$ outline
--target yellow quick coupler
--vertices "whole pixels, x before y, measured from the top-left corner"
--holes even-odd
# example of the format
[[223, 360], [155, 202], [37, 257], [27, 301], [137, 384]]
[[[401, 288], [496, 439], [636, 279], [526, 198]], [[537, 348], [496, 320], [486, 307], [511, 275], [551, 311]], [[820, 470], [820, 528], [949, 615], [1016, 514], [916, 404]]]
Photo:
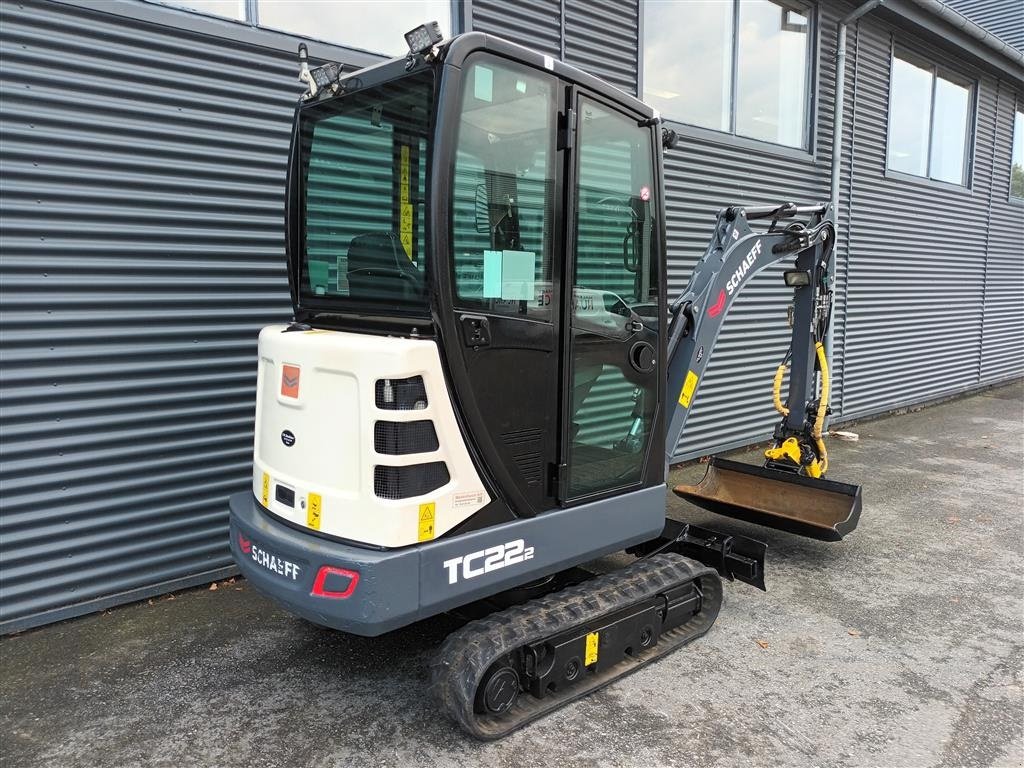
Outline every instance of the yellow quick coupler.
[[823, 471], [821, 464], [816, 456], [810, 462], [805, 464], [803, 460], [804, 450], [796, 437], [791, 437], [786, 439], [780, 444], [765, 451], [765, 457], [772, 461], [791, 461], [795, 466], [804, 468], [808, 476], [816, 478], [820, 477]]

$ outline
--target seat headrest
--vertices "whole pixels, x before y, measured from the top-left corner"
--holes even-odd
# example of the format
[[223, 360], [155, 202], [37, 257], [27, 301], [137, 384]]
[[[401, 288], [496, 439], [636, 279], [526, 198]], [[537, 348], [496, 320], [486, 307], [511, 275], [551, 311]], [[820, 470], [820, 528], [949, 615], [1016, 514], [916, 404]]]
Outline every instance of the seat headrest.
[[351, 240], [348, 252], [348, 259], [347, 270], [350, 272], [363, 269], [386, 269], [407, 271], [412, 265], [401, 246], [397, 236], [392, 232], [374, 232], [356, 236]]

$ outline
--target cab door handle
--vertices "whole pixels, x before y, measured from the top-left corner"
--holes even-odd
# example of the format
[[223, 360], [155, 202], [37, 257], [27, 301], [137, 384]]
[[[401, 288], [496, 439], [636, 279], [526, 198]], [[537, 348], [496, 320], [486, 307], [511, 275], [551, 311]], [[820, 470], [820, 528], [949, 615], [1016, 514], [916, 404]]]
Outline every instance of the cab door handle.
[[461, 315], [460, 320], [465, 346], [474, 348], [486, 346], [490, 345], [490, 335], [488, 318], [476, 315]]

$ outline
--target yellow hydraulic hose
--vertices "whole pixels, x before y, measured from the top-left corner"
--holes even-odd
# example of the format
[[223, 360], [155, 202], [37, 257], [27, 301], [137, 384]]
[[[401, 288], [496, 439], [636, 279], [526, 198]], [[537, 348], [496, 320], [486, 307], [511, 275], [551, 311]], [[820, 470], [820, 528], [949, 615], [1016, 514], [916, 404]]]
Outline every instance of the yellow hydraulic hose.
[[[828, 464], [827, 452], [822, 437], [822, 431], [829, 401], [829, 376], [828, 365], [822, 342], [817, 341], [815, 347], [821, 375], [821, 390], [816, 418], [812, 430], [813, 437], [820, 456], [822, 475], [826, 471]], [[776, 379], [781, 381], [778, 373]]]
[[789, 409], [782, 403], [781, 396], [781, 390], [783, 378], [788, 367], [786, 363], [779, 365], [774, 378], [773, 392], [774, 406], [776, 410], [784, 416], [789, 416]]
[[[819, 454], [821, 475], [826, 471], [828, 464], [827, 452], [822, 437], [822, 432], [828, 405], [830, 388], [828, 365], [822, 342], [815, 342], [815, 350], [821, 373], [821, 392], [815, 420], [812, 428], [811, 435]], [[784, 363], [778, 366], [773, 383], [773, 399], [775, 409], [784, 416], [788, 416], [790, 412], [781, 399], [782, 380], [789, 365]]]

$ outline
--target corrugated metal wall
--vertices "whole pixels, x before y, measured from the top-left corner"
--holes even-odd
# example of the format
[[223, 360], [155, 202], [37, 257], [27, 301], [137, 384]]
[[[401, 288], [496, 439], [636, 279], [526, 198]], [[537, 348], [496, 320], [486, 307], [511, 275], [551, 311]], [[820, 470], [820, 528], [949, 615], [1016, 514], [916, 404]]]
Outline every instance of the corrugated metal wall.
[[[0, 548], [0, 629], [8, 631], [201, 581], [229, 566], [225, 498], [250, 483], [257, 330], [265, 324], [290, 318], [283, 254], [283, 186], [291, 112], [298, 89], [293, 43], [274, 49], [57, 3], [25, 2], [0, 5], [3, 143], [0, 149], [2, 334], [0, 477]], [[230, 35], [238, 25], [140, 4], [146, 12]]]
[[942, 0], [949, 6], [1019, 50], [1024, 50], [1024, 3], [1019, 0]]
[[985, 119], [992, 121], [988, 133], [995, 138], [989, 199], [990, 206], [986, 223], [988, 257], [986, 263], [981, 363], [979, 377], [981, 383], [991, 383], [1020, 374], [1024, 365], [1024, 205], [1020, 201], [1010, 202], [1007, 192], [1010, 184], [1011, 146], [1015, 111], [1024, 111], [1024, 94], [1016, 92], [1000, 81], [992, 111]]
[[[854, 203], [848, 234], [850, 243], [840, 411], [847, 420], [949, 395], [1024, 372], [1024, 326], [1021, 322], [1022, 272], [1024, 265], [1024, 207], [1008, 203], [1013, 96], [1004, 84], [912, 36], [876, 22], [861, 25], [854, 49], [858, 74], [851, 124], [857, 141], [852, 170]], [[976, 81], [977, 106], [971, 184], [965, 188], [886, 175], [886, 122], [892, 45], [895, 41]]]
[[617, 86], [628, 93], [636, 95], [637, 79], [637, 44], [639, 29], [638, 0], [564, 0], [564, 60]]

